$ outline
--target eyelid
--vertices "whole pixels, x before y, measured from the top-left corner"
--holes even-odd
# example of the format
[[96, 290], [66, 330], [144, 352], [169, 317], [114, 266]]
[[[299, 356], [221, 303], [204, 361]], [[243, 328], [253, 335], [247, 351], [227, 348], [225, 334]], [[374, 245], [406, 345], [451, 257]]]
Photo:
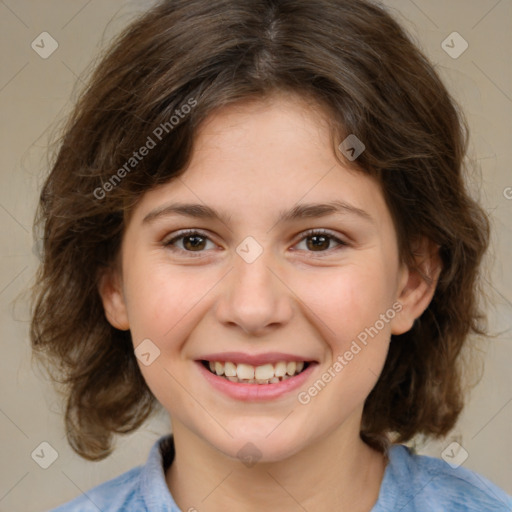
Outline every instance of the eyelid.
[[[324, 228], [311, 228], [298, 234], [293, 245], [296, 245], [308, 237], [315, 235], [327, 235], [331, 240], [336, 242], [339, 246], [323, 251], [303, 251], [321, 258], [323, 254], [330, 254], [341, 246], [347, 246], [350, 244], [339, 237], [336, 233]], [[188, 228], [176, 232], [170, 239], [166, 239], [162, 242], [165, 247], [171, 248], [171, 250], [189, 255], [193, 257], [200, 257], [208, 251], [186, 251], [173, 245], [174, 242], [182, 238], [193, 235], [198, 235], [207, 239], [215, 243], [211, 236], [207, 232], [200, 229]]]
[[305, 251], [309, 256], [314, 257], [323, 257], [331, 254], [335, 251], [342, 247], [349, 246], [349, 243], [343, 239], [333, 231], [323, 228], [312, 228], [307, 230], [300, 233], [297, 240], [294, 244], [295, 245], [301, 242], [305, 239], [311, 236], [318, 235], [325, 235], [333, 241], [337, 243], [337, 247], [331, 248], [324, 251]]
[[173, 234], [171, 238], [166, 238], [162, 241], [162, 245], [167, 248], [168, 248], [174, 252], [177, 252], [187, 254], [187, 256], [196, 257], [204, 257], [203, 253], [205, 253], [208, 251], [186, 251], [182, 249], [175, 246], [174, 242], [185, 237], [193, 235], [198, 235], [205, 238], [214, 243], [215, 243], [211, 235], [200, 229], [188, 228], [179, 231]]
[[302, 241], [305, 237], [321, 234], [328, 235], [332, 239], [342, 244], [348, 245], [348, 242], [341, 239], [339, 235], [332, 231], [324, 228], [312, 228], [302, 232], [298, 235], [298, 241]]
[[211, 235], [207, 232], [200, 229], [190, 228], [186, 228], [173, 233], [171, 238], [165, 237], [162, 244], [166, 245], [180, 238], [196, 234], [202, 236], [211, 240]]

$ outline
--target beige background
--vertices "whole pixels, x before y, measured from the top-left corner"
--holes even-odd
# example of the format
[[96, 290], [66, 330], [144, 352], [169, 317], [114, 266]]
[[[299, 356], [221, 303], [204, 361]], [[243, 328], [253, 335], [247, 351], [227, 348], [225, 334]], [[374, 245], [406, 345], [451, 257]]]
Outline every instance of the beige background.
[[[2, 241], [0, 251], [0, 347], [0, 512], [36, 512], [55, 506], [87, 489], [144, 461], [151, 443], [169, 428], [165, 415], [157, 416], [136, 434], [119, 439], [116, 453], [101, 463], [84, 462], [72, 452], [65, 442], [59, 398], [32, 365], [27, 331], [29, 315], [26, 298], [21, 294], [30, 283], [38, 261], [33, 251], [31, 228], [37, 195], [47, 166], [46, 151], [51, 131], [69, 109], [74, 97], [74, 84], [103, 46], [138, 12], [150, 5], [150, 1], [96, 0], [0, 0], [1, 73], [0, 78], [0, 181], [0, 225]], [[483, 185], [480, 191], [483, 202], [492, 215], [495, 229], [493, 279], [496, 303], [490, 312], [492, 329], [500, 334], [487, 348], [485, 376], [473, 393], [467, 408], [452, 436], [443, 441], [422, 446], [422, 453], [438, 456], [455, 438], [470, 455], [463, 465], [481, 473], [512, 494], [512, 399], [511, 270], [512, 242], [510, 214], [512, 208], [511, 139], [510, 121], [512, 112], [511, 62], [512, 2], [508, 0], [385, 0], [430, 57], [465, 110], [472, 129], [471, 152], [481, 166]], [[60, 46], [48, 59], [42, 59], [31, 47], [31, 42], [43, 31], [48, 31]], [[30, 455], [45, 440], [58, 452], [58, 459], [46, 470], [38, 466]], [[460, 33], [470, 46], [459, 58], [451, 58], [440, 45], [453, 31]]]

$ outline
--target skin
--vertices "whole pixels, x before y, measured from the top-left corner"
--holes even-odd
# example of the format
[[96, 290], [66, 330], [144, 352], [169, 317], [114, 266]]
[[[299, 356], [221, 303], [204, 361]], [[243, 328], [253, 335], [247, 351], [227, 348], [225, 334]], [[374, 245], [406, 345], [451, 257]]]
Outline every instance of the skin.
[[[147, 337], [160, 349], [160, 356], [149, 366], [139, 364], [147, 384], [171, 417], [177, 455], [165, 477], [179, 508], [213, 512], [235, 507], [248, 512], [272, 509], [296, 512], [301, 506], [310, 512], [330, 510], [369, 511], [376, 502], [385, 468], [384, 456], [367, 446], [359, 437], [363, 406], [383, 367], [391, 335], [406, 332], [429, 304], [435, 290], [415, 272], [400, 263], [395, 229], [379, 185], [371, 178], [339, 162], [333, 150], [324, 112], [300, 97], [275, 95], [267, 99], [224, 107], [210, 116], [197, 135], [192, 161], [182, 176], [144, 194], [128, 219], [122, 245], [119, 268], [104, 275], [99, 287], [108, 320], [117, 328], [130, 329], [135, 348]], [[300, 389], [265, 403], [239, 401], [217, 392], [199, 372], [195, 360], [208, 353], [229, 351], [257, 354], [268, 352], [286, 352], [319, 363]], [[347, 351], [358, 335], [399, 302], [402, 309], [306, 406], [298, 402], [298, 392], [306, 390]], [[279, 212], [304, 203], [323, 203], [339, 200], [365, 211], [372, 220], [350, 213], [277, 222]], [[146, 215], [173, 202], [202, 203], [225, 212], [226, 220], [200, 219], [165, 214], [145, 222]], [[235, 250], [248, 235], [254, 238], [264, 251], [253, 263], [247, 263]], [[199, 230], [207, 237], [197, 251], [186, 237], [174, 242], [175, 251], [164, 244], [190, 227]], [[421, 270], [436, 280], [436, 261], [423, 242], [418, 249]], [[324, 240], [319, 250], [303, 233], [312, 228], [325, 229], [345, 244]], [[253, 467], [246, 467], [236, 455], [250, 441], [262, 458]]]

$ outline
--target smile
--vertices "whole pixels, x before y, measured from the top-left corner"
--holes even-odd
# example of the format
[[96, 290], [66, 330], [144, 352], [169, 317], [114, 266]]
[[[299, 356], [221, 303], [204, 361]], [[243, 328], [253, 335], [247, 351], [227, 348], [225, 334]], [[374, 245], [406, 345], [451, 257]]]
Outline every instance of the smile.
[[252, 384], [276, 384], [283, 381], [300, 374], [307, 369], [309, 363], [305, 361], [281, 361], [274, 363], [267, 363], [262, 365], [256, 366], [244, 363], [236, 363], [229, 361], [211, 361], [203, 360], [202, 363], [211, 373], [223, 378], [233, 383]]

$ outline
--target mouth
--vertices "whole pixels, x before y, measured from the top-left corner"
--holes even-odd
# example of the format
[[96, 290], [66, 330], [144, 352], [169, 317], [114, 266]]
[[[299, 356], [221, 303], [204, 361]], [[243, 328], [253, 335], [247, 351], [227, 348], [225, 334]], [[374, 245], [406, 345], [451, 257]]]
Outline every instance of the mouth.
[[245, 363], [237, 363], [230, 361], [223, 361], [201, 360], [201, 364], [211, 373], [228, 381], [233, 383], [246, 384], [257, 384], [261, 385], [276, 384], [297, 376], [303, 372], [309, 367], [311, 363], [307, 361], [278, 361], [274, 363], [267, 363], [257, 366]]

